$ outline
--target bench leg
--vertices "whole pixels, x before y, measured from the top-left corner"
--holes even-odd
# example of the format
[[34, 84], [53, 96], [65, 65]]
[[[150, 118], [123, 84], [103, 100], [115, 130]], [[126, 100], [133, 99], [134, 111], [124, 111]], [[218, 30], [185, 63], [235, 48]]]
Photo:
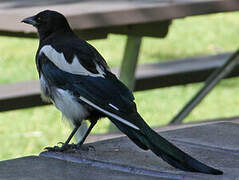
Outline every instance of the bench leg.
[[178, 124], [182, 123], [183, 119], [192, 111], [194, 107], [196, 107], [209, 92], [219, 83], [219, 81], [228, 75], [238, 63], [239, 61], [239, 48], [225, 63], [224, 65], [217, 69], [209, 76], [204, 85], [198, 92], [183, 108], [171, 121], [170, 124]]
[[125, 48], [124, 55], [120, 70], [120, 79], [129, 89], [133, 90], [135, 81], [135, 73], [138, 59], [139, 49], [140, 51], [141, 40], [142, 38], [138, 36], [128, 36], [127, 42]]

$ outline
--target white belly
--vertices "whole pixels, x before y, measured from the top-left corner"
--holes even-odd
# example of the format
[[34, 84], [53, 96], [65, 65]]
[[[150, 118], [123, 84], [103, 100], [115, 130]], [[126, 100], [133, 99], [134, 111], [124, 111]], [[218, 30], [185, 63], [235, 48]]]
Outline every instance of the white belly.
[[89, 113], [85, 107], [76, 101], [75, 97], [68, 91], [67, 90], [59, 89], [59, 88], [54, 90], [57, 90], [54, 93], [53, 99], [54, 98], [53, 102], [55, 106], [59, 109], [66, 118], [72, 121], [73, 124], [75, 121], [80, 122], [86, 118], [89, 114]]
[[[75, 98], [70, 91], [61, 89], [59, 88], [54, 88], [50, 89], [45, 79], [42, 74], [40, 81], [42, 94], [43, 99], [50, 99], [50, 100], [62, 113], [67, 119], [71, 121], [72, 124], [76, 124], [74, 122], [82, 123], [80, 122], [85, 119], [89, 114], [88, 110], [82, 105], [78, 102], [77, 102]], [[47, 96], [51, 96], [51, 98], [49, 97]]]

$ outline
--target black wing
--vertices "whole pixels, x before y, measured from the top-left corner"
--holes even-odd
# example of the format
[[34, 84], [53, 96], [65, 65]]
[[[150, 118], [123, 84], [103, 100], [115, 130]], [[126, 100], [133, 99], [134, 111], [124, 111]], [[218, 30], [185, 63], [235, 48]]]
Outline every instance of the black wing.
[[131, 114], [136, 112], [136, 106], [134, 102], [134, 98], [132, 92], [111, 73], [108, 71], [107, 76], [103, 77], [96, 77], [88, 75], [81, 75], [69, 73], [64, 71], [60, 69], [46, 56], [43, 54], [39, 56], [40, 66], [40, 70], [45, 79], [49, 82], [48, 83], [59, 88], [71, 91], [78, 99], [78, 100], [83, 102], [103, 113], [107, 116], [117, 119], [130, 126], [136, 129], [139, 129], [136, 122], [128, 122], [126, 115]]

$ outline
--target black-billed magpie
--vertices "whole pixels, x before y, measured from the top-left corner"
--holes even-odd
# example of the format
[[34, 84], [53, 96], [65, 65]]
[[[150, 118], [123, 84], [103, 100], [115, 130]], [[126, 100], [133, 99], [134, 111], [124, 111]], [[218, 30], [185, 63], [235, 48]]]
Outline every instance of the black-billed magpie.
[[37, 29], [40, 40], [39, 47], [36, 56], [36, 64], [39, 75], [42, 93], [45, 99], [50, 100], [75, 127], [66, 141], [61, 147], [49, 149], [62, 152], [69, 147], [69, 143], [71, 139], [77, 131], [82, 125], [83, 120], [89, 120], [91, 124], [76, 147], [80, 147], [98, 120], [103, 117], [107, 117], [124, 133], [137, 145], [141, 148], [145, 150], [149, 149], [164, 160], [173, 166], [182, 170], [194, 172], [199, 172], [218, 175], [223, 173], [222, 171], [215, 169], [204, 164], [193, 158], [159, 135], [149, 127], [138, 113], [134, 101], [134, 97], [131, 91], [111, 72], [104, 59], [95, 48], [79, 37], [73, 32], [64, 16], [56, 11], [45, 10], [32, 17], [25, 18], [22, 22], [33, 25]]

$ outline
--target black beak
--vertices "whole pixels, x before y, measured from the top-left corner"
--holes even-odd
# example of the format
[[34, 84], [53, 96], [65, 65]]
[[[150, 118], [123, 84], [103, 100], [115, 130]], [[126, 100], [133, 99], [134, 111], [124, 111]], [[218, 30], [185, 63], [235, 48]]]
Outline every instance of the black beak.
[[28, 24], [30, 24], [34, 26], [38, 25], [37, 24], [37, 22], [35, 20], [35, 16], [31, 16], [33, 17], [29, 17], [22, 20], [21, 22]]

